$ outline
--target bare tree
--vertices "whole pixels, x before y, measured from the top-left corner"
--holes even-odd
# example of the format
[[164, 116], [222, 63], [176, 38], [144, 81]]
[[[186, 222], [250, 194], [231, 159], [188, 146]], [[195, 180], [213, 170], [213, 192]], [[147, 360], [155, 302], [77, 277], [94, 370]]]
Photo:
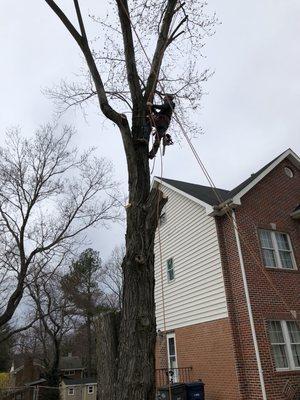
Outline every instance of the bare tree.
[[[73, 23], [54, 0], [45, 0], [66, 28], [79, 47], [85, 59], [89, 71], [84, 86], [74, 84], [56, 92], [55, 98], [64, 103], [67, 107], [78, 104], [95, 97], [104, 116], [118, 127], [123, 143], [126, 156], [129, 179], [129, 203], [127, 209], [126, 252], [122, 265], [124, 280], [122, 309], [119, 324], [113, 314], [106, 314], [100, 319], [99, 328], [102, 336], [99, 340], [101, 360], [99, 367], [102, 371], [99, 375], [100, 399], [123, 399], [142, 400], [154, 398], [154, 354], [156, 335], [154, 292], [154, 239], [160, 213], [166, 201], [158, 187], [150, 191], [150, 173], [147, 144], [139, 144], [138, 139], [145, 136], [145, 128], [149, 111], [147, 103], [163, 92], [175, 93], [177, 101], [192, 109], [196, 108], [201, 96], [201, 82], [208, 77], [207, 71], [201, 72], [195, 60], [200, 55], [204, 37], [211, 32], [211, 25], [214, 19], [206, 17], [204, 10], [205, 2], [198, 0], [191, 0], [186, 3], [176, 0], [115, 0], [111, 2], [111, 8], [117, 10], [108, 21], [98, 20], [101, 26], [109, 29], [110, 37], [101, 36], [103, 45], [100, 51], [92, 49], [78, 0], [73, 0], [77, 22]], [[127, 112], [131, 118], [127, 118]]]
[[123, 275], [122, 266], [123, 260], [125, 256], [125, 246], [117, 246], [112, 252], [108, 260], [104, 263], [102, 282], [103, 286], [105, 289], [108, 304], [114, 309], [121, 310], [122, 305], [123, 283]]
[[[55, 387], [59, 387], [59, 364], [61, 353], [61, 348], [62, 342], [66, 335], [74, 329], [75, 322], [74, 319], [73, 306], [68, 299], [61, 287], [61, 282], [62, 276], [49, 270], [49, 274], [44, 274], [35, 279], [29, 289], [32, 298], [34, 302], [34, 307], [39, 319], [32, 328], [34, 335], [38, 340], [42, 353], [42, 362], [46, 372], [46, 377], [49, 385]], [[59, 398], [59, 391], [51, 391], [51, 399]]]
[[10, 334], [12, 330], [12, 328], [8, 325], [10, 324], [7, 324], [1, 327], [0, 328], [0, 375], [2, 371], [3, 372], [7, 372], [11, 366], [12, 357], [12, 349], [14, 345], [15, 341], [14, 338], [12, 338]]
[[71, 128], [65, 127], [60, 134], [55, 135], [55, 127], [49, 125], [42, 128], [30, 139], [22, 138], [18, 130], [12, 130], [7, 134], [6, 146], [0, 149], [0, 289], [0, 326], [6, 324], [13, 316], [23, 296], [27, 285], [31, 284], [31, 277], [42, 271], [45, 265], [56, 257], [62, 260], [65, 253], [69, 251], [77, 237], [89, 227], [99, 222], [105, 222], [117, 216], [115, 195], [108, 196], [108, 200], [103, 197], [106, 193], [114, 190], [115, 186], [111, 176], [111, 165], [104, 160], [94, 158], [91, 150], [79, 156], [76, 149], [70, 147], [70, 142], [73, 132]]

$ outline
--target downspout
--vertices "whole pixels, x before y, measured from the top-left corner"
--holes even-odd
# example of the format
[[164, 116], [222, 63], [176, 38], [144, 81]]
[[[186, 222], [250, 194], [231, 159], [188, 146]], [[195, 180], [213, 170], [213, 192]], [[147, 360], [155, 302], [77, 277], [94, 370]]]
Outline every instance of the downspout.
[[267, 400], [267, 398], [262, 368], [259, 351], [257, 339], [252, 311], [249, 293], [246, 274], [245, 271], [245, 267], [243, 258], [242, 253], [240, 240], [237, 226], [235, 213], [233, 209], [232, 212], [233, 222], [239, 258], [241, 268], [244, 290], [245, 294], [248, 313], [250, 323], [251, 331], [255, 352], [259, 376], [260, 383], [261, 387], [263, 400]]

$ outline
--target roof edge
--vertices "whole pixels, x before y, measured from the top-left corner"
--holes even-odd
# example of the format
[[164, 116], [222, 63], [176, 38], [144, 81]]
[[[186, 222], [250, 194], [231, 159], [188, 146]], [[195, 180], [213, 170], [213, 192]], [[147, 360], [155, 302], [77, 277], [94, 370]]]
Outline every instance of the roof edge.
[[152, 183], [151, 187], [154, 188], [155, 186], [162, 185], [187, 198], [193, 201], [201, 206], [205, 208], [206, 214], [209, 215], [214, 211], [213, 206], [179, 189], [172, 185], [161, 180], [160, 178], [154, 177]]
[[259, 182], [269, 173], [280, 163], [287, 157], [290, 157], [294, 160], [290, 160], [294, 163], [295, 161], [296, 167], [300, 169], [300, 159], [296, 153], [292, 150], [289, 148], [279, 156], [260, 174], [252, 181], [239, 192], [232, 197], [228, 198], [225, 203], [232, 202], [235, 204], [241, 204], [241, 197], [243, 196], [250, 190]]

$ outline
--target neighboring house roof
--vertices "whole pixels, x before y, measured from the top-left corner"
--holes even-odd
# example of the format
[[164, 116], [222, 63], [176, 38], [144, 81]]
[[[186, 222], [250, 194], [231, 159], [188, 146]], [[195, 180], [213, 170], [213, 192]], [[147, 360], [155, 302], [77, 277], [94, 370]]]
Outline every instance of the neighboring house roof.
[[24, 385], [29, 386], [35, 386], [40, 384], [43, 383], [47, 382], [47, 380], [43, 378], [40, 379], [35, 381], [29, 382]]
[[81, 361], [80, 357], [76, 356], [64, 356], [66, 357], [61, 357], [59, 365], [60, 370], [77, 370], [84, 369], [82, 365], [82, 361]]
[[87, 378], [77, 379], [71, 379], [65, 378], [63, 379], [63, 383], [67, 386], [81, 385], [90, 384], [97, 384], [97, 379], [92, 377]]
[[[11, 374], [15, 374], [24, 369], [25, 364], [23, 364], [19, 365], [16, 369], [15, 366], [14, 361], [11, 367], [10, 372]], [[38, 361], [33, 361], [33, 366], [40, 367], [42, 369], [44, 369], [43, 365]]]
[[[171, 187], [182, 194], [187, 195], [187, 197], [191, 198], [195, 201], [202, 203], [202, 205], [206, 207], [208, 213], [212, 212], [214, 206], [220, 205], [220, 199], [223, 202], [232, 202], [236, 204], [241, 204], [241, 197], [246, 193], [271, 171], [282, 161], [287, 158], [298, 168], [300, 169], [300, 158], [289, 148], [264, 166], [255, 173], [251, 174], [251, 176], [230, 191], [228, 190], [218, 188], [214, 189], [210, 187], [186, 182], [163, 178], [162, 179], [163, 183]], [[155, 177], [155, 180], [158, 184], [162, 178]], [[217, 191], [217, 194], [214, 192]]]

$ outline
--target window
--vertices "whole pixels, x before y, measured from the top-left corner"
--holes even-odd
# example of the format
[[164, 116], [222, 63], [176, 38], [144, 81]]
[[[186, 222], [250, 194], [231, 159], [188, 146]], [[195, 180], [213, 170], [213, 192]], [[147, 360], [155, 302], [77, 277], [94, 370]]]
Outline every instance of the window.
[[94, 386], [90, 385], [92, 386], [88, 386], [88, 394], [93, 394], [94, 392]]
[[294, 173], [292, 169], [288, 167], [285, 167], [284, 169], [285, 173], [289, 178], [293, 178], [294, 177]]
[[171, 258], [167, 260], [167, 278], [169, 282], [173, 281], [175, 277], [173, 261], [173, 259]]
[[290, 239], [286, 233], [282, 233], [274, 231], [266, 230], [259, 230], [259, 235], [263, 258], [264, 264], [266, 267], [270, 267], [286, 269], [294, 269], [296, 268], [294, 256], [292, 250]]
[[75, 370], [66, 370], [68, 371], [64, 371], [64, 375], [75, 375]]
[[68, 390], [68, 395], [74, 395], [74, 388], [73, 387], [69, 387]]
[[175, 335], [175, 334], [171, 333], [173, 334], [167, 334], [167, 339], [168, 349], [167, 347], [168, 353], [168, 364], [170, 379], [173, 383], [178, 381], [178, 370], [176, 350]]
[[287, 324], [290, 342], [292, 354], [294, 365], [296, 368], [300, 368], [300, 329], [298, 324], [294, 321], [288, 321]]
[[296, 321], [269, 321], [269, 333], [275, 364], [277, 370], [289, 370], [300, 369], [300, 328]]
[[166, 204], [165, 204], [161, 212], [159, 220], [160, 226], [161, 228], [166, 222]]

